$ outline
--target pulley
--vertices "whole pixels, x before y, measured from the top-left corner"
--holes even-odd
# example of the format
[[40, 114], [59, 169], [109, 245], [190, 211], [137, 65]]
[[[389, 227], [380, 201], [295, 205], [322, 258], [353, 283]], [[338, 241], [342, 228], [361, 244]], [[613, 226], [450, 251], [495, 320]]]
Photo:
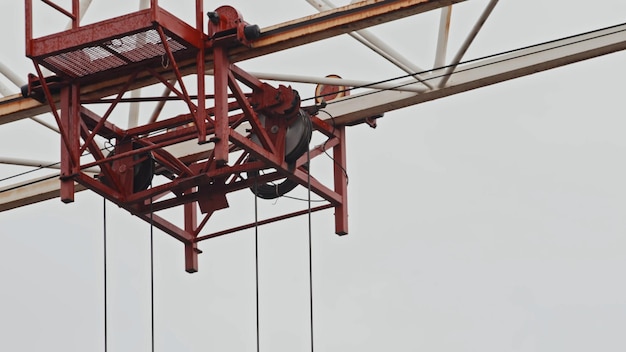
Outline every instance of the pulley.
[[[288, 128], [285, 135], [285, 161], [288, 163], [293, 163], [308, 151], [310, 141], [312, 134], [312, 123], [309, 115], [304, 110], [300, 109], [293, 122]], [[257, 196], [264, 199], [274, 199], [280, 197], [294, 189], [298, 183], [286, 177], [282, 182], [276, 183], [266, 183], [250, 187], [251, 191]], [[258, 171], [248, 172], [248, 178], [252, 178], [258, 176]], [[252, 134], [251, 139], [255, 144], [261, 144], [257, 136]], [[262, 125], [265, 126], [265, 116], [259, 115]], [[303, 166], [308, 169], [308, 163]]]
[[[139, 192], [147, 189], [151, 184], [155, 170], [155, 163], [151, 152], [136, 154], [132, 157], [133, 171], [133, 176], [132, 180], [133, 184], [133, 192]], [[113, 172], [122, 173], [125, 168], [124, 164], [120, 162], [113, 162]], [[98, 178], [103, 183], [109, 186], [113, 186], [108, 178], [102, 173], [101, 173]], [[133, 142], [133, 149], [139, 149], [141, 146]], [[111, 157], [115, 155], [115, 149], [106, 156]], [[125, 160], [123, 158], [119, 160]]]

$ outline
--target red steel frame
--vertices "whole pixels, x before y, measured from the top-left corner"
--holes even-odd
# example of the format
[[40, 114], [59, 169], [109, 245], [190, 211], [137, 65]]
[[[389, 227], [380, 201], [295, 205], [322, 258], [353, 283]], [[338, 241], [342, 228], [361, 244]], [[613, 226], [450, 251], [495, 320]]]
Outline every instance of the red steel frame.
[[[27, 55], [33, 60], [38, 76], [28, 91], [38, 90], [49, 103], [61, 133], [61, 198], [63, 202], [74, 202], [74, 183], [78, 182], [181, 241], [185, 247], [185, 270], [192, 273], [198, 270], [198, 241], [308, 213], [306, 209], [212, 233], [206, 232], [205, 228], [214, 211], [228, 207], [226, 194], [269, 182], [288, 178], [302, 185], [311, 187], [311, 191], [326, 201], [324, 205], [309, 209], [313, 211], [335, 208], [336, 233], [342, 235], [348, 233], [345, 127], [334, 125], [311, 115], [313, 129], [327, 137], [326, 142], [308, 152], [292, 164], [285, 161], [285, 138], [288, 125], [300, 106], [298, 94], [289, 87], [273, 87], [257, 79], [230, 62], [228, 55], [229, 49], [249, 43], [243, 32], [247, 25], [236, 10], [227, 6], [220, 7], [208, 23], [208, 35], [204, 33], [204, 15], [202, 0], [196, 0], [196, 29], [183, 23], [159, 7], [156, 0], [151, 0], [151, 8], [91, 25], [79, 26], [79, 0], [73, 0], [71, 13], [62, 9], [49, 0], [41, 0], [71, 18], [73, 24], [71, 30], [36, 39], [32, 37], [32, 0], [26, 0]], [[189, 112], [170, 118], [127, 129], [123, 129], [108, 121], [126, 93], [140, 77], [153, 76], [169, 88], [188, 106]], [[94, 101], [85, 98], [81, 85], [112, 76], [125, 82], [113, 99], [101, 99], [101, 103], [109, 103], [106, 113], [100, 116], [84, 106]], [[167, 181], [146, 189], [135, 190], [133, 184], [135, 167], [148, 157], [154, 158], [158, 173], [168, 174]], [[307, 162], [331, 149], [334, 153], [334, 184], [332, 190], [308, 173]], [[155, 50], [155, 43], [159, 44], [156, 57], [138, 44], [137, 50], [115, 51], [110, 44], [117, 39], [147, 34], [158, 35], [158, 42], [153, 42], [149, 49]], [[184, 85], [177, 61], [195, 56], [197, 69], [197, 98], [193, 99]], [[180, 159], [167, 151], [166, 147], [195, 139], [208, 147], [206, 152], [192, 160]], [[179, 226], [155, 213], [170, 208], [182, 209], [184, 224]], [[115, 141], [115, 152], [105, 154], [95, 142], [96, 135]], [[208, 65], [214, 69], [214, 94], [209, 96], [205, 92], [205, 71]], [[58, 75], [53, 84], [42, 73], [41, 66], [47, 67]], [[93, 167], [100, 167], [100, 180], [90, 177], [84, 170]], [[82, 52], [97, 53], [108, 52], [85, 61]], [[82, 163], [81, 156], [88, 151], [94, 160]], [[161, 65], [162, 56], [167, 58], [171, 64], [166, 70]], [[240, 133], [236, 128], [248, 125], [248, 133]], [[214, 101], [214, 107], [205, 107], [207, 98]], [[176, 79], [179, 88], [169, 82], [172, 77]], [[77, 63], [85, 62], [84, 68], [76, 69]], [[258, 144], [250, 139], [251, 133], [257, 137]], [[261, 113], [265, 118], [265, 128], [259, 117]], [[211, 53], [214, 62], [206, 62]], [[234, 161], [232, 156], [236, 151], [238, 156]]]

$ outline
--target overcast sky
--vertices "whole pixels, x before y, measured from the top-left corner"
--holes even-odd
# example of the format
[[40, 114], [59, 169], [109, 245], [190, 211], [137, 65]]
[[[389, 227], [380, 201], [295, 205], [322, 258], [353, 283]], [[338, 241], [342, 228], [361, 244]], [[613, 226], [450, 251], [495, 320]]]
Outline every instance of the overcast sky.
[[[348, 154], [350, 235], [336, 237], [331, 210], [312, 215], [315, 351], [624, 351], [626, 347], [626, 216], [626, 150], [623, 85], [625, 53], [618, 53], [388, 113], [379, 121], [377, 130], [361, 125], [348, 129]], [[0, 214], [0, 351], [103, 351], [103, 199], [90, 191], [78, 193], [75, 203], [66, 205], [55, 199]], [[250, 230], [201, 242], [200, 271], [191, 275], [184, 272], [182, 244], [155, 229], [155, 351], [256, 351], [254, 231]], [[261, 351], [286, 352], [309, 350], [308, 222], [305, 216], [259, 228], [260, 332]], [[107, 203], [109, 351], [150, 351], [150, 225]], [[626, 2], [620, 0], [580, 1], [505, 1], [500, 2], [465, 58], [474, 58], [625, 22]], [[347, 36], [240, 64], [250, 71], [321, 76], [332, 73], [351, 79], [376, 80], [397, 76], [403, 73]], [[432, 67], [439, 12], [418, 16], [381, 28], [370, 29], [421, 67]], [[0, 157], [18, 157], [58, 161], [59, 136], [27, 119], [0, 127]], [[0, 60], [24, 77], [34, 69], [23, 53], [23, 2], [15, 1], [0, 12], [0, 20], [5, 32]], [[266, 26], [316, 13], [304, 0], [231, 1], [248, 22]], [[450, 58], [487, 2], [475, 0], [454, 7]], [[230, 197], [231, 209], [214, 215], [217, 228], [252, 218], [255, 201], [249, 191]], [[137, 9], [133, 1], [95, 1], [85, 20], [92, 21]], [[285, 209], [303, 208], [302, 201], [259, 201], [260, 217]], [[194, 18], [189, 6], [163, 0], [164, 6], [182, 17]], [[0, 164], [0, 180], [28, 169]], [[295, 85], [304, 98], [314, 95], [314, 86]], [[44, 30], [56, 24], [47, 18], [40, 23]], [[223, 4], [206, 1], [206, 10]]]

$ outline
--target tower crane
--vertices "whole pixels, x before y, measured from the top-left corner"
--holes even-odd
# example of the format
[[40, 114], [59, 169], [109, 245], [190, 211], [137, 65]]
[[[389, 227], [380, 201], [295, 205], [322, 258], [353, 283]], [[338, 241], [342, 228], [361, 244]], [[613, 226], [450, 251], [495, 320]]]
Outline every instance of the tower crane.
[[[147, 9], [93, 23], [82, 23], [83, 2], [73, 0], [71, 10], [58, 6], [55, 1], [26, 1], [27, 9], [45, 6], [56, 15], [70, 19], [70, 28], [41, 36], [34, 35], [42, 21], [36, 11], [27, 18], [27, 55], [34, 63], [34, 73], [28, 77], [21, 94], [0, 99], [0, 124], [8, 124], [43, 113], [53, 113], [62, 151], [60, 173], [0, 189], [0, 210], [4, 211], [54, 198], [73, 203], [75, 192], [89, 189], [173, 237], [184, 245], [185, 269], [190, 272], [198, 271], [199, 242], [258, 225], [244, 222], [225, 230], [213, 230], [212, 223], [226, 207], [238, 208], [227, 196], [238, 191], [267, 199], [285, 196], [298, 187], [310, 188], [325, 203], [311, 209], [300, 209], [263, 220], [260, 225], [312, 212], [333, 209], [336, 234], [348, 234], [348, 214], [346, 130], [355, 125], [375, 127], [385, 113], [626, 49], [626, 26], [617, 25], [468, 61], [463, 58], [498, 1], [488, 1], [454, 58], [445, 60], [451, 10], [470, 2], [422, 0], [362, 1], [334, 9], [325, 1], [309, 0], [321, 13], [268, 27], [255, 26], [255, 15], [227, 5], [205, 9], [205, 2], [197, 1], [191, 25], [161, 6], [167, 1], [151, 1]], [[333, 76], [318, 79], [317, 101], [304, 100], [303, 91], [270, 82], [314, 81], [312, 77], [258, 73], [244, 69], [246, 60], [263, 57], [349, 33], [377, 50], [405, 74], [395, 80], [356, 81]], [[374, 25], [441, 10], [434, 68], [423, 70], [384, 51], [365, 30]], [[150, 120], [127, 126], [114, 122], [125, 104], [160, 105], [176, 101], [180, 110], [168, 116], [155, 113]], [[327, 153], [332, 155], [333, 167], [328, 174], [321, 175], [308, 164]], [[137, 97], [132, 94], [136, 88], [151, 89], [152, 96]], [[319, 146], [309, 147], [314, 139], [321, 140]], [[159, 96], [155, 89], [162, 89], [168, 93]], [[33, 166], [49, 163], [32, 161]]]

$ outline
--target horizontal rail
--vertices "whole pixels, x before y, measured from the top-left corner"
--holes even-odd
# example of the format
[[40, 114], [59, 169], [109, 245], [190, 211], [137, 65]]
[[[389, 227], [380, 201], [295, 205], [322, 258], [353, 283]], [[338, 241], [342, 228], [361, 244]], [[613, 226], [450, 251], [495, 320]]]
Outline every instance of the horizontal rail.
[[335, 207], [331, 204], [327, 204], [320, 206], [309, 209], [306, 209], [288, 214], [271, 218], [266, 219], [232, 228], [201, 236], [197, 237], [193, 242], [199, 242], [208, 239], [252, 228], [256, 226], [260, 226], [298, 216], [305, 215], [310, 213], [332, 208]]

